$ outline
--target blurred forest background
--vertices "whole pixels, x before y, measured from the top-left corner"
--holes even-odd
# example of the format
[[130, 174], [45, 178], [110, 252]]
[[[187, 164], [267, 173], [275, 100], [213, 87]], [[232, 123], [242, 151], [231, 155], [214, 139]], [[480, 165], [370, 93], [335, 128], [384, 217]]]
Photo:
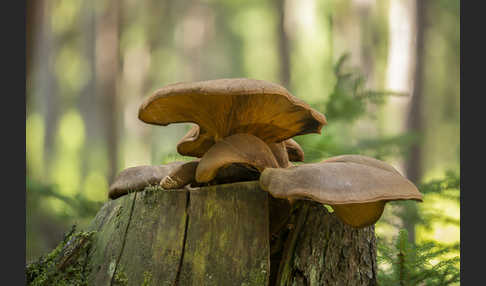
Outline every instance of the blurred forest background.
[[[427, 263], [437, 266], [442, 260], [459, 257], [459, 176], [460, 162], [459, 121], [460, 67], [459, 0], [204, 0], [37, 0], [27, 2], [27, 31], [26, 198], [27, 263], [54, 248], [74, 223], [80, 228], [87, 225], [107, 198], [107, 189], [114, 176], [126, 167], [161, 164], [183, 158], [176, 153], [176, 144], [189, 128], [189, 124], [176, 124], [165, 127], [147, 125], [136, 119], [140, 102], [155, 90], [170, 83], [233, 77], [247, 77], [279, 83], [327, 116], [328, 122], [322, 133], [296, 137], [306, 153], [306, 162], [315, 162], [334, 155], [356, 153], [372, 156], [389, 162], [420, 187], [425, 196], [422, 204], [402, 202], [388, 203], [384, 216], [375, 226], [380, 245], [391, 245], [406, 233], [408, 242], [418, 247], [432, 244], [442, 250], [428, 258]], [[383, 274], [392, 268], [384, 258], [379, 266]]]

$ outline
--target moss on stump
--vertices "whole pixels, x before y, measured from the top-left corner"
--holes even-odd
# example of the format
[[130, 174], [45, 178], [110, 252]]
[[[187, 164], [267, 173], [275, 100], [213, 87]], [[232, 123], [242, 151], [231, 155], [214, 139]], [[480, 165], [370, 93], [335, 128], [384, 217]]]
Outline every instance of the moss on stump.
[[27, 266], [28, 285], [241, 285], [376, 285], [376, 246], [373, 226], [360, 229], [355, 229], [343, 224], [323, 206], [313, 202], [299, 201], [292, 208], [281, 211], [285, 204], [276, 201], [259, 188], [258, 182], [237, 183], [211, 186], [193, 190], [165, 190], [153, 187], [109, 201], [101, 208], [86, 232], [70, 232], [54, 251], [37, 262]]

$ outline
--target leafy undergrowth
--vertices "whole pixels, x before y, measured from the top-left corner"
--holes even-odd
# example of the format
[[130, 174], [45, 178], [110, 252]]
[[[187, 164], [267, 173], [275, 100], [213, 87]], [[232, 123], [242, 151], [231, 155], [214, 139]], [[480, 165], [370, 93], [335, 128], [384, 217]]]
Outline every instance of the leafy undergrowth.
[[[382, 266], [379, 271], [378, 278], [380, 285], [386, 286], [391, 285], [409, 286], [420, 285], [435, 285], [439, 286], [452, 285], [458, 285], [460, 279], [459, 262], [459, 257], [443, 258], [442, 256], [450, 252], [451, 246], [441, 246], [433, 242], [416, 245], [409, 242], [407, 230], [402, 229], [399, 233], [398, 237], [393, 245], [388, 245], [385, 243], [378, 243], [378, 248], [379, 252], [378, 259], [378, 263]], [[390, 267], [383, 267], [386, 265]]]

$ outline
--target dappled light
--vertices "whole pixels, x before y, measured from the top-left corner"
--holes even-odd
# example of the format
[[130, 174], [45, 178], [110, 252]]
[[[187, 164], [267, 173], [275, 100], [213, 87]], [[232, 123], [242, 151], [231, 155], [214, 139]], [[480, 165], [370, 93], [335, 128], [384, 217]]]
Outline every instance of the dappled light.
[[[406, 236], [419, 247], [431, 242], [451, 250], [430, 260], [434, 265], [459, 255], [460, 227], [459, 101], [460, 97], [459, 66], [459, 1], [346, 0], [342, 1], [306, 0], [237, 1], [223, 0], [193, 1], [158, 0], [140, 1], [90, 0], [80, 1], [45, 0], [39, 2], [38, 25], [31, 28], [36, 36], [32, 46], [32, 59], [27, 69], [26, 123], [27, 231], [26, 260], [32, 261], [51, 250], [74, 223], [85, 227], [108, 198], [108, 190], [116, 175], [126, 168], [144, 165], [158, 165], [195, 159], [177, 153], [177, 144], [194, 124], [176, 123], [164, 127], [146, 124], [138, 118], [139, 106], [158, 89], [177, 82], [194, 82], [225, 78], [249, 78], [281, 84], [294, 96], [308, 103], [312, 108], [326, 116], [327, 123], [319, 133], [293, 137], [305, 153], [304, 162], [293, 162], [297, 166], [344, 154], [357, 154], [373, 157], [386, 162], [415, 184], [424, 196], [423, 202], [414, 206], [401, 201], [389, 202], [376, 226], [377, 238], [390, 245]], [[384, 274], [394, 270], [388, 260], [379, 268]], [[183, 110], [196, 115], [200, 104]]]

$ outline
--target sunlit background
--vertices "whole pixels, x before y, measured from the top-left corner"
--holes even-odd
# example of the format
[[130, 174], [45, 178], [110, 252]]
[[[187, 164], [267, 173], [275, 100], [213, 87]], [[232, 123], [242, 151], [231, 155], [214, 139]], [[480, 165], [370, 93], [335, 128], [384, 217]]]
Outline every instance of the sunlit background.
[[402, 0], [244, 0], [145, 0], [38, 0], [27, 2], [27, 115], [26, 119], [27, 183], [27, 261], [31, 261], [55, 247], [74, 223], [81, 228], [87, 225], [107, 198], [107, 189], [115, 174], [126, 168], [139, 165], [160, 164], [180, 159], [174, 146], [190, 127], [186, 123], [164, 127], [148, 125], [136, 119], [140, 102], [155, 90], [169, 83], [235, 77], [262, 79], [282, 84], [293, 94], [307, 102], [327, 116], [328, 124], [321, 135], [315, 134], [295, 137], [306, 153], [306, 162], [315, 162], [327, 157], [347, 153], [361, 153], [388, 161], [419, 186], [441, 182], [439, 190], [426, 192], [423, 204], [389, 203], [384, 216], [376, 225], [377, 237], [387, 241], [393, 240], [401, 228], [407, 229], [411, 240], [418, 243], [432, 241], [451, 247], [450, 255], [458, 255], [459, 229], [459, 190], [455, 184], [448, 188], [447, 181], [459, 177], [459, 0], [420, 1]]

